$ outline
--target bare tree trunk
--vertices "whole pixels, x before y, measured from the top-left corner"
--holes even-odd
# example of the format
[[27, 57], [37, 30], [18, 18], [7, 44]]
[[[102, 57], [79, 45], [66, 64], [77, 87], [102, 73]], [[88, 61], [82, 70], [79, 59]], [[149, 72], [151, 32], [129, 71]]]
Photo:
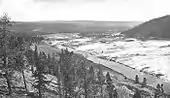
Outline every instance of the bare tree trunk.
[[33, 74], [34, 70], [33, 65], [31, 65], [31, 71]]
[[62, 98], [61, 87], [60, 78], [58, 81], [59, 86], [58, 84], [59, 88], [59, 98]]
[[85, 79], [85, 98], [88, 98], [88, 94], [87, 87], [87, 81]]
[[109, 92], [109, 98], [112, 98], [112, 94], [113, 93]]
[[[10, 81], [9, 76], [8, 70], [6, 71], [5, 72], [5, 76], [8, 88], [8, 91], [10, 92], [8, 92], [10, 96], [12, 94], [12, 90]], [[8, 59], [5, 55], [4, 57], [4, 67], [7, 67], [8, 63]]]
[[88, 98], [87, 89], [85, 89], [85, 98]]
[[9, 92], [8, 92], [10, 96], [12, 94], [12, 90], [10, 80], [8, 76], [8, 72], [5, 72], [5, 76], [8, 87]]
[[24, 72], [23, 67], [21, 70], [23, 79], [24, 85], [26, 92], [27, 94], [28, 91], [26, 81]]
[[39, 81], [38, 86], [39, 84], [38, 89], [39, 98], [42, 98], [41, 87], [42, 83], [41, 85], [42, 82], [40, 77], [38, 77]]
[[39, 98], [42, 98], [41, 89], [39, 88], [38, 90]]
[[58, 66], [57, 72], [58, 76], [56, 75], [58, 79], [58, 84], [59, 94], [59, 98], [62, 98], [61, 85], [61, 77], [60, 70], [60, 66]]
[[102, 84], [100, 84], [101, 92], [100, 90], [101, 94], [101, 98], [103, 98], [103, 91]]

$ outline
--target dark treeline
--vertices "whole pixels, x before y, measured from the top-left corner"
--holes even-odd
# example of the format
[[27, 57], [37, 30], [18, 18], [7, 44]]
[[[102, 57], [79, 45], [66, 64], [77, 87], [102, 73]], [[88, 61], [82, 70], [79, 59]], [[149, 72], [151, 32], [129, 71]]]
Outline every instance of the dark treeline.
[[[71, 52], [66, 49], [62, 50], [59, 54], [55, 53], [51, 54], [48, 54], [43, 51], [39, 51], [39, 47], [38, 47], [40, 43], [43, 38], [39, 36], [27, 36], [14, 33], [9, 29], [12, 25], [9, 18], [6, 14], [0, 18], [0, 79], [5, 81], [4, 85], [0, 85], [0, 94], [12, 97], [17, 94], [28, 96], [31, 98], [44, 98], [47, 93], [56, 95], [54, 98], [122, 98], [122, 96], [125, 98], [133, 97], [122, 88], [122, 92], [120, 93], [121, 90], [114, 84], [110, 73], [108, 72], [104, 75], [102, 66], [95, 67], [91, 65], [88, 65], [87, 60], [83, 58], [79, 60], [75, 59], [75, 53]], [[18, 81], [23, 83], [23, 86], [18, 86], [13, 83], [19, 78], [16, 73], [21, 75], [22, 79]], [[48, 74], [56, 78], [57, 81], [49, 80]], [[140, 96], [140, 92], [136, 91], [133, 98], [141, 98], [136, 96]], [[50, 85], [55, 84], [55, 90], [51, 90]], [[27, 82], [28, 78], [33, 79], [32, 83]], [[33, 92], [30, 92], [30, 85], [34, 88]], [[31, 73], [30, 77], [27, 76], [27, 72]], [[136, 81], [137, 84], [139, 81], [137, 76]]]

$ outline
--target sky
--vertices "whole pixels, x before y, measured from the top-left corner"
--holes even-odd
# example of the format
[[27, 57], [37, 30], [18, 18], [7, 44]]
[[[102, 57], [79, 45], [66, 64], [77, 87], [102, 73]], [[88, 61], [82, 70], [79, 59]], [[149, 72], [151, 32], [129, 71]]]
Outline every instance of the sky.
[[90, 20], [109, 21], [148, 21], [148, 20], [170, 14], [170, 8], [169, 3], [170, 5], [170, 0], [0, 0], [0, 16], [4, 13], [8, 13], [12, 20], [17, 21], [42, 21], [63, 20]]

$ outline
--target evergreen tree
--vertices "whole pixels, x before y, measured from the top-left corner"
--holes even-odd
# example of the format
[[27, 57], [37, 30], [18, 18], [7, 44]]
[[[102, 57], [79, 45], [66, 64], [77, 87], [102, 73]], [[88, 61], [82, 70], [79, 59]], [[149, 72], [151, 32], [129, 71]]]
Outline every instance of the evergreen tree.
[[87, 83], [91, 81], [88, 80], [88, 71], [85, 64], [85, 61], [82, 60], [78, 71], [80, 72], [78, 72], [79, 76], [79, 77], [82, 81], [82, 87], [84, 90], [84, 97], [87, 98], [88, 98], [89, 90], [89, 83]]
[[0, 55], [0, 57], [2, 61], [2, 67], [1, 69], [3, 73], [2, 73], [6, 79], [7, 84], [10, 96], [12, 92], [11, 82], [11, 78], [13, 73], [13, 67], [14, 69], [13, 62], [13, 57], [15, 49], [15, 46], [11, 43], [13, 42], [12, 39], [13, 41], [12, 36], [12, 32], [10, 30], [10, 26], [11, 28], [12, 24], [10, 20], [10, 19], [7, 14], [4, 14], [0, 19], [0, 52], [1, 50]]
[[137, 74], [135, 77], [135, 82], [136, 84], [139, 83], [139, 76]]
[[62, 98], [61, 83], [61, 77], [62, 79], [61, 75], [60, 66], [58, 65], [54, 67], [54, 75], [57, 79], [58, 89], [59, 98]]
[[107, 72], [106, 76], [106, 80], [107, 84], [111, 84], [112, 82], [112, 80], [109, 72]]
[[100, 85], [99, 80], [98, 82], [96, 75], [97, 77], [94, 67], [92, 66], [94, 65], [90, 66], [89, 70], [87, 69], [88, 70], [87, 73], [88, 77], [87, 75], [88, 88], [89, 90], [88, 91], [88, 95], [91, 95], [92, 96], [97, 94], [100, 90], [99, 86], [100, 88]]
[[89, 80], [89, 82], [90, 80], [92, 84], [95, 80], [95, 74], [93, 66], [91, 66], [89, 70], [89, 78], [88, 76]]
[[163, 85], [162, 83], [160, 88], [162, 93], [164, 93]]
[[160, 91], [160, 87], [161, 88], [159, 83], [158, 85], [157, 83], [157, 90]]
[[116, 87], [112, 84], [112, 80], [110, 76], [109, 72], [107, 72], [106, 76], [107, 90], [109, 94], [109, 98], [112, 98], [113, 96], [114, 88]]
[[53, 68], [53, 75], [57, 78], [57, 82], [58, 86], [57, 85], [58, 89], [57, 87], [59, 98], [62, 98], [61, 83], [62, 85], [61, 81], [62, 77], [61, 74], [62, 76], [60, 66], [58, 62], [56, 60], [54, 55], [51, 60], [51, 57], [48, 53], [48, 63], [49, 61], [52, 62], [53, 66], [52, 65], [49, 70], [51, 71], [51, 67]]
[[33, 72], [33, 76], [35, 79], [35, 83], [34, 81], [33, 87], [37, 89], [38, 90], [38, 94], [39, 98], [42, 98], [42, 93], [44, 89], [45, 91], [46, 87], [46, 86], [49, 82], [49, 80], [48, 82], [45, 76], [45, 74], [47, 74], [45, 71], [45, 66], [44, 68], [45, 65], [43, 64], [47, 64], [45, 62], [45, 57], [41, 51], [38, 55], [37, 47], [35, 44], [35, 54], [34, 52], [35, 60], [35, 71]]
[[103, 97], [103, 94], [102, 96], [103, 92], [103, 88], [102, 88], [105, 81], [105, 76], [104, 78], [102, 67], [100, 65], [99, 70], [97, 74], [98, 80], [98, 82], [99, 84], [101, 97]]
[[48, 67], [48, 73], [52, 75], [53, 75], [54, 69], [55, 64], [56, 66], [55, 62], [56, 64], [54, 57], [52, 57], [49, 53], [48, 55], [47, 61]]
[[17, 70], [19, 70], [21, 72], [24, 84], [24, 86], [27, 93], [28, 91], [27, 90], [27, 86], [24, 72], [25, 67], [24, 64], [25, 64], [24, 55], [21, 53], [19, 53], [16, 57], [16, 66]]
[[28, 48], [27, 50], [26, 48], [26, 51], [24, 55], [25, 55], [27, 62], [29, 66], [28, 66], [32, 72], [33, 74], [33, 68], [35, 64], [34, 55], [34, 51], [32, 49]]
[[145, 77], [143, 78], [142, 87], [145, 87], [147, 84], [147, 79]]
[[140, 92], [136, 89], [136, 91], [134, 95], [133, 94], [133, 98], [141, 98]]
[[72, 64], [72, 60], [73, 52], [69, 52], [67, 48], [66, 50], [62, 50], [61, 54], [60, 55], [60, 59], [59, 64], [60, 68], [59, 66], [60, 70], [59, 68], [61, 74], [60, 74], [62, 78], [61, 79], [62, 84], [63, 86], [63, 90], [65, 98], [69, 98], [73, 96], [74, 94], [73, 95], [75, 87], [76, 86], [74, 78], [75, 74], [75, 66], [76, 65]]
[[18, 49], [17, 47], [18, 51], [16, 54], [17, 54], [15, 58], [16, 64], [16, 70], [19, 70], [21, 73], [23, 78], [24, 86], [27, 93], [27, 86], [25, 77], [24, 70], [26, 67], [25, 68], [26, 61], [25, 57], [24, 59], [27, 47], [27, 45], [25, 41], [22, 37], [18, 36], [17, 39], [17, 45]]
[[154, 97], [154, 98], [158, 98], [158, 92], [156, 90]]

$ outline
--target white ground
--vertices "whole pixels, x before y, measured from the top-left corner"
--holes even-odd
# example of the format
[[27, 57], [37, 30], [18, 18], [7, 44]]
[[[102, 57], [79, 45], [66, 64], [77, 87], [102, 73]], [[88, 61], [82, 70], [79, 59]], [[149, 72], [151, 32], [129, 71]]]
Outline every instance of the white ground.
[[159, 41], [155, 40], [151, 40], [149, 41], [144, 41], [146, 42], [140, 41], [135, 41], [131, 42], [119, 41], [113, 42], [109, 44], [101, 43], [94, 43], [78, 47], [77, 50], [85, 51], [88, 52], [92, 52], [92, 54], [94, 54], [98, 56], [104, 56], [113, 57], [117, 58], [115, 60], [123, 63], [132, 67], [136, 68], [140, 70], [145, 67], [150, 67], [145, 70], [146, 71], [152, 72], [157, 74], [160, 73], [165, 74], [166, 79], [170, 79], [170, 66], [169, 68], [170, 60], [170, 47], [166, 47], [162, 48], [161, 46], [165, 46], [170, 45], [170, 41], [166, 41], [160, 40]]

